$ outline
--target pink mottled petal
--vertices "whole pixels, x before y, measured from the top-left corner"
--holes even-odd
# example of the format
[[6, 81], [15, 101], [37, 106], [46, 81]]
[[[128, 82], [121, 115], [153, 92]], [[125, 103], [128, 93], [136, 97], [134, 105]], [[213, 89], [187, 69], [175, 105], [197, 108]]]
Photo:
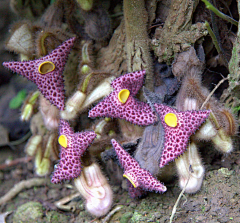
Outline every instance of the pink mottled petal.
[[[63, 73], [66, 61], [75, 40], [75, 38], [71, 38], [58, 47], [54, 50], [48, 55], [38, 59], [32, 61], [28, 61], [18, 62], [20, 61], [12, 62], [4, 62], [3, 65], [13, 71], [25, 77], [29, 80], [35, 83], [38, 87], [38, 88], [44, 96], [47, 99], [61, 110], [64, 110], [64, 101], [65, 95], [64, 86], [64, 82], [62, 74]], [[55, 69], [52, 71], [45, 74], [40, 74], [38, 70], [39, 65], [46, 61], [50, 61], [55, 65]]]
[[[173, 160], [185, 152], [186, 148], [187, 148], [190, 136], [195, 133], [195, 132], [205, 121], [208, 117], [211, 111], [207, 110], [195, 111], [196, 110], [191, 111], [179, 112], [177, 110], [162, 104], [154, 104], [156, 110], [160, 117], [161, 122], [164, 128], [165, 133], [164, 140], [165, 138], [164, 145], [164, 149], [160, 161], [160, 169], [169, 162]], [[176, 127], [171, 127], [166, 124], [164, 120], [165, 115], [169, 113], [173, 113], [177, 116], [178, 122]]]
[[89, 111], [89, 117], [110, 117], [115, 118], [124, 119], [134, 124], [136, 124], [142, 126], [146, 126], [155, 123], [156, 119], [156, 117], [151, 108], [148, 104], [137, 100], [130, 95], [126, 102], [124, 104], [118, 101], [118, 92], [120, 91], [114, 91], [102, 101]]
[[134, 96], [135, 96], [141, 88], [143, 84], [144, 80], [145, 72], [145, 70], [141, 70], [143, 71], [137, 71], [123, 75], [117, 78], [112, 82], [112, 86], [115, 90], [128, 89], [133, 97]]
[[60, 162], [59, 163], [55, 169], [52, 178], [52, 183], [59, 183], [64, 180], [68, 180], [76, 178], [80, 175], [81, 171], [81, 157], [89, 146], [96, 136], [96, 132], [90, 131], [80, 132], [74, 133], [68, 122], [64, 120], [60, 120], [60, 128], [59, 130], [60, 134], [64, 134], [67, 138], [68, 142], [66, 148], [65, 148], [61, 146]]
[[141, 190], [139, 189], [145, 190], [161, 192], [165, 192], [166, 191], [166, 187], [154, 178], [149, 171], [146, 170], [141, 168], [137, 161], [126, 152], [120, 145], [116, 140], [112, 139], [111, 141], [113, 146], [114, 147], [120, 163], [124, 169], [124, 175], [126, 175], [129, 182], [133, 183], [136, 186], [129, 186], [129, 192], [131, 197], [135, 197], [139, 194], [140, 196]]

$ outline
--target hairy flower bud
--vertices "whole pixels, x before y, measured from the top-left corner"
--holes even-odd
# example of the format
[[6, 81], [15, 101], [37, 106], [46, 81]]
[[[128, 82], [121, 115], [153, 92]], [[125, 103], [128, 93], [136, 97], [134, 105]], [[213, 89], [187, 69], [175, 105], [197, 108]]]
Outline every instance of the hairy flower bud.
[[176, 165], [179, 178], [179, 185], [182, 190], [185, 186], [187, 184], [186, 189], [185, 187], [185, 192], [190, 193], [196, 193], [201, 187], [204, 175], [205, 170], [203, 166], [195, 144], [191, 142], [186, 152], [180, 157], [176, 159], [175, 160]]
[[76, 187], [81, 194], [86, 200], [86, 209], [93, 215], [99, 217], [104, 215], [108, 213], [112, 205], [112, 196], [113, 196], [111, 188], [103, 174], [102, 174], [99, 166], [95, 163], [94, 163], [89, 166], [85, 167], [84, 167], [80, 176], [74, 180], [75, 184]]
[[112, 76], [105, 79], [89, 94], [84, 102], [82, 106], [82, 110], [86, 108], [92, 104], [93, 103], [102, 98], [111, 93], [112, 89], [111, 84], [111, 82], [116, 78]]
[[212, 138], [212, 142], [213, 142], [217, 150], [218, 150], [225, 153], [230, 153], [233, 149], [233, 145], [231, 137], [227, 136], [224, 131], [223, 129], [219, 129], [218, 132], [218, 134], [214, 137]]
[[45, 125], [47, 129], [52, 130], [57, 129], [59, 124], [59, 109], [55, 106], [53, 105], [46, 99], [41, 95], [40, 98], [40, 109], [44, 122]]
[[75, 118], [77, 115], [82, 106], [82, 105], [86, 98], [86, 94], [80, 91], [76, 91], [73, 95], [73, 96], [69, 98], [66, 104], [65, 109], [65, 110], [60, 113], [62, 118], [68, 120]]
[[205, 141], [211, 140], [215, 135], [216, 137], [217, 131], [209, 119], [208, 118], [204, 124], [203, 122], [203, 124], [199, 130], [197, 131], [196, 131], [195, 135], [192, 136], [193, 139], [207, 140]]

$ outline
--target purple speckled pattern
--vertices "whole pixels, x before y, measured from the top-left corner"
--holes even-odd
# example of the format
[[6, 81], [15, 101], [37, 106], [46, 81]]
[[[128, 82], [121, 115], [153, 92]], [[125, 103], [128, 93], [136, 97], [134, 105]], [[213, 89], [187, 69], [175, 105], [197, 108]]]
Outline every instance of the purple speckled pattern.
[[[139, 101], [134, 97], [142, 86], [144, 79], [145, 71], [138, 71], [136, 72], [130, 73], [123, 75], [112, 82], [112, 86], [115, 90], [111, 93], [104, 99], [92, 109], [89, 112], [89, 117], [108, 117], [115, 118], [124, 119], [134, 124], [142, 126], [146, 126], [155, 123], [156, 117], [151, 108], [148, 104], [143, 102]], [[128, 89], [130, 92], [130, 94], [126, 102], [127, 103], [121, 103], [118, 99], [118, 93], [123, 89]]]
[[[186, 148], [187, 148], [190, 136], [194, 134], [197, 129], [203, 124], [210, 114], [210, 110], [196, 110], [180, 112], [168, 106], [161, 104], [154, 104], [157, 113], [159, 114], [161, 122], [164, 128], [165, 133], [164, 140], [164, 149], [161, 157], [159, 166], [161, 168], [169, 162], [173, 160], [185, 152]], [[165, 115], [169, 113], [174, 113], [177, 117], [177, 127], [171, 127], [166, 124], [164, 120]]]
[[136, 188], [130, 183], [131, 182], [127, 180], [128, 192], [130, 196], [130, 197], [134, 198], [138, 198], [146, 194], [146, 191], [139, 187], [136, 187]]
[[[62, 75], [67, 58], [74, 43], [75, 37], [66, 41], [61, 45], [55, 49], [48, 55], [38, 59], [30, 61], [16, 61], [4, 62], [3, 65], [9, 69], [25, 77], [36, 84], [38, 88], [44, 96], [47, 99], [61, 110], [64, 110], [64, 104], [65, 95], [63, 75]], [[52, 71], [45, 74], [40, 74], [38, 70], [39, 65], [46, 61], [50, 61], [55, 65], [55, 69]]]
[[141, 88], [144, 82], [145, 72], [145, 70], [141, 71], [138, 71], [130, 73], [123, 75], [118, 78], [115, 79], [111, 84], [112, 87], [116, 90], [127, 89], [129, 90], [131, 95], [136, 95]]
[[120, 145], [116, 140], [112, 139], [111, 141], [114, 148], [118, 157], [119, 161], [121, 165], [124, 169], [124, 175], [125, 175], [130, 178], [133, 183], [134, 183], [136, 187], [135, 188], [131, 186], [129, 189], [129, 192], [130, 196], [135, 197], [141, 195], [143, 190], [151, 191], [164, 192], [166, 191], [166, 187], [152, 176], [150, 172], [146, 170], [141, 168], [137, 161], [126, 152]]
[[60, 122], [59, 131], [59, 135], [65, 135], [67, 138], [67, 147], [65, 148], [61, 146], [60, 162], [57, 165], [55, 169], [52, 177], [51, 182], [56, 184], [59, 183], [64, 180], [68, 180], [73, 179], [79, 176], [81, 172], [81, 157], [92, 142], [96, 136], [96, 134], [94, 131], [90, 131], [80, 132], [74, 133], [72, 129], [67, 121], [61, 119]]

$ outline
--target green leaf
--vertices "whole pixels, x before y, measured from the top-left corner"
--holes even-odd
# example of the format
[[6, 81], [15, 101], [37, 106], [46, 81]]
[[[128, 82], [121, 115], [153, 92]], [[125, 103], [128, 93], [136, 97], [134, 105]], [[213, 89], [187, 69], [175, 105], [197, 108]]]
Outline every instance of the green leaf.
[[19, 108], [22, 104], [27, 95], [27, 91], [24, 89], [20, 91], [19, 91], [17, 95], [13, 98], [10, 100], [9, 104], [9, 108], [11, 109], [15, 109]]

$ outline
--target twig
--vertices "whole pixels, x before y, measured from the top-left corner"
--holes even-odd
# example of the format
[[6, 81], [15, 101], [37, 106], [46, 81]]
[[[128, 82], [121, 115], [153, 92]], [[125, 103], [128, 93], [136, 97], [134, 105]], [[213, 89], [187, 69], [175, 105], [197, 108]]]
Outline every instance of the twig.
[[206, 0], [202, 0], [205, 4], [207, 9], [211, 10], [213, 12], [218, 16], [223, 19], [235, 25], [236, 26], [238, 26], [238, 22], [227, 15], [221, 12], [209, 2]]
[[70, 211], [75, 211], [75, 207], [74, 207], [70, 205], [65, 205], [65, 203], [67, 203], [71, 201], [73, 199], [80, 196], [80, 194], [78, 191], [77, 193], [71, 194], [63, 198], [58, 201], [57, 201], [53, 203], [57, 206], [56, 207], [62, 210], [68, 211], [72, 210]]
[[216, 36], [212, 30], [208, 22], [206, 21], [205, 20], [205, 25], [208, 31], [208, 32], [212, 39], [214, 45], [219, 55], [222, 59], [224, 63], [225, 66], [228, 67], [228, 62], [224, 56], [224, 54], [219, 44], [218, 40]]
[[207, 97], [205, 101], [203, 103], [200, 109], [201, 111], [203, 109], [206, 104], [210, 99], [211, 97], [217, 89], [224, 81], [228, 80], [228, 77], [227, 77], [225, 78], [224, 78], [220, 81], [219, 82], [215, 87], [210, 93]]
[[107, 223], [112, 216], [124, 206], [118, 206], [116, 207], [110, 212], [108, 214], [102, 221], [101, 223]]
[[178, 204], [180, 200], [184, 193], [190, 178], [190, 174], [188, 178], [188, 179], [184, 187], [179, 195], [177, 200], [174, 206], [171, 214], [170, 221], [169, 223], [172, 223], [173, 219], [175, 215]]
[[26, 141], [29, 137], [30, 139], [30, 137], [32, 134], [30, 130], [28, 133], [21, 138], [15, 141], [11, 141], [10, 144], [13, 146], [19, 145]]
[[25, 180], [24, 180], [14, 185], [14, 187], [7, 192], [4, 196], [0, 198], [0, 205], [1, 205], [9, 201], [10, 200], [23, 190], [26, 189], [28, 189], [35, 186], [41, 186], [46, 184], [47, 180], [43, 178], [31, 178], [33, 179]]
[[6, 163], [0, 165], [0, 170], [4, 169], [8, 167], [14, 166], [20, 163], [26, 163], [30, 161], [30, 159], [31, 161], [33, 157], [24, 157], [22, 158], [18, 158], [14, 160], [6, 162]]
[[14, 150], [15, 148], [13, 147], [21, 144], [27, 140], [32, 134], [30, 130], [28, 133], [21, 138], [15, 141], [11, 141], [6, 143], [0, 143], [0, 147], [7, 146], [8, 146], [12, 149]]

